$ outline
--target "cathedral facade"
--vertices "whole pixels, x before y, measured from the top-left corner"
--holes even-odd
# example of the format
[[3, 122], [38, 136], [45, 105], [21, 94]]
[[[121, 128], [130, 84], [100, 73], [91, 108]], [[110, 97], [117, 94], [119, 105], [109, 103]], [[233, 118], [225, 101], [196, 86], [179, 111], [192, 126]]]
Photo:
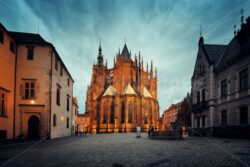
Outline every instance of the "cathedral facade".
[[153, 62], [151, 61], [150, 71], [147, 63], [145, 71], [143, 65], [143, 59], [139, 53], [138, 58], [136, 54], [133, 61], [131, 57], [131, 52], [129, 52], [126, 43], [121, 53], [119, 51], [114, 59], [114, 67], [108, 70], [107, 63], [104, 65], [101, 44], [99, 47], [99, 51], [97, 59], [97, 63], [94, 63], [92, 69], [92, 74], [91, 83], [88, 87], [86, 98], [86, 111], [90, 116], [90, 131], [93, 133], [127, 132], [135, 131], [136, 127], [140, 126], [143, 131], [148, 131], [149, 126], [153, 126], [157, 129], [158, 128], [159, 112], [159, 106], [157, 98], [157, 69], [153, 70]]

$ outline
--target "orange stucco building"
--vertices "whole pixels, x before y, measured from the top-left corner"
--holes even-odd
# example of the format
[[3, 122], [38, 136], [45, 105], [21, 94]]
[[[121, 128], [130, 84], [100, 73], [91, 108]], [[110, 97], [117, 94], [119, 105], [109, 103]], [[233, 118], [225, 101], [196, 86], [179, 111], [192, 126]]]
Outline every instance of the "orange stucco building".
[[0, 140], [20, 138], [43, 138], [41, 137], [55, 138], [67, 136], [71, 136], [72, 118], [73, 79], [59, 55], [54, 46], [50, 43], [46, 41], [38, 34], [8, 31], [0, 22]]
[[180, 111], [181, 107], [181, 102], [178, 103], [174, 104], [172, 104], [168, 109], [167, 108], [164, 112], [162, 116], [162, 120], [163, 118], [162, 122], [163, 126], [162, 124], [164, 130], [173, 130], [172, 127], [175, 122], [176, 122], [178, 113]]
[[89, 114], [85, 114], [87, 113], [83, 114], [77, 114], [77, 122], [76, 131], [78, 132], [82, 132], [87, 131], [85, 132], [90, 132], [90, 119]]
[[152, 125], [157, 129], [158, 128], [159, 108], [157, 97], [157, 70], [153, 71], [153, 62], [151, 61], [150, 71], [147, 63], [145, 71], [143, 65], [143, 59], [139, 51], [139, 57], [135, 56], [133, 61], [131, 57], [131, 52], [129, 52], [126, 43], [121, 53], [120, 54], [120, 49], [114, 59], [114, 64], [113, 68], [108, 69], [107, 64], [103, 64], [103, 58], [101, 44], [100, 46], [96, 64], [93, 64], [92, 71], [92, 77], [90, 85], [88, 87], [86, 101], [86, 109], [90, 117], [90, 129], [92, 133], [115, 132], [129, 132], [135, 130], [136, 126], [141, 126], [142, 130], [145, 131]]

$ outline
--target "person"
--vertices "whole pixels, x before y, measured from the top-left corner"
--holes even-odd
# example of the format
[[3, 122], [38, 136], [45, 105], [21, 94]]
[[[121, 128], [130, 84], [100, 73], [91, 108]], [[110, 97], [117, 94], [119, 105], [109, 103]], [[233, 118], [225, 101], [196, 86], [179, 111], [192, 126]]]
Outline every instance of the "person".
[[86, 126], [84, 126], [83, 129], [84, 136], [86, 136]]
[[148, 137], [151, 137], [152, 135], [152, 127], [151, 124], [148, 130]]

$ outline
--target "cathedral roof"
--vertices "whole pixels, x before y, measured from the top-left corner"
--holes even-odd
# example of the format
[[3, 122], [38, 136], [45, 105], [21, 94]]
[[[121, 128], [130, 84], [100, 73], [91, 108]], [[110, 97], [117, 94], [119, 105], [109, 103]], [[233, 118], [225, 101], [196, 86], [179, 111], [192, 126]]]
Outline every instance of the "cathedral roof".
[[118, 56], [125, 58], [130, 58], [130, 54], [128, 50], [127, 45], [125, 44], [121, 54]]
[[151, 94], [149, 92], [145, 86], [143, 92], [144, 97], [148, 97], [152, 98]]
[[135, 91], [130, 84], [128, 84], [122, 93], [122, 95], [137, 95]]
[[110, 85], [107, 89], [103, 95], [104, 96], [115, 96], [116, 93], [115, 88], [114, 88]]

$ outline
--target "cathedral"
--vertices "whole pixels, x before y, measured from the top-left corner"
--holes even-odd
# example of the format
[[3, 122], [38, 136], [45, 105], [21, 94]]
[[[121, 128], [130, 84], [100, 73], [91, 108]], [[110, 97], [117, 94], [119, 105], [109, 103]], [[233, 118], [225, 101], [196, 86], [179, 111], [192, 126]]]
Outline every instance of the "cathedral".
[[107, 62], [104, 64], [101, 44], [99, 47], [97, 59], [97, 63], [94, 63], [92, 69], [92, 76], [90, 85], [88, 87], [86, 97], [86, 111], [90, 117], [90, 127], [88, 127], [91, 133], [101, 133], [128, 132], [135, 131], [137, 126], [140, 126], [142, 131], [147, 131], [150, 125], [157, 129], [159, 125], [158, 121], [159, 119], [159, 106], [157, 98], [157, 69], [153, 70], [153, 63], [151, 60], [150, 71], [147, 62], [146, 69], [144, 69], [143, 60], [139, 51], [138, 58], [135, 54], [133, 61], [126, 44], [125, 44], [122, 51], [119, 50], [114, 59], [114, 64], [113, 68], [107, 68]]

